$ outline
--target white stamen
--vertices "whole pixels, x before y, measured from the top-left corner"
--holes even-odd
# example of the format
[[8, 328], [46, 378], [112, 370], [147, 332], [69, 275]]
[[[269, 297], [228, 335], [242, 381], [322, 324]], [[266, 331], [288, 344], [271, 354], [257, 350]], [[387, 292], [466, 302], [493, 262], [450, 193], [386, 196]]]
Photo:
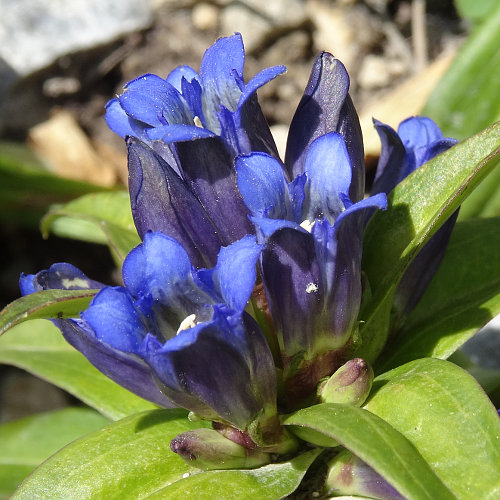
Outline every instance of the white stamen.
[[200, 128], [204, 128], [202, 123], [199, 117], [197, 116], [195, 116], [193, 120], [195, 125], [196, 126]]
[[197, 323], [196, 322], [196, 316], [195, 314], [191, 314], [182, 320], [177, 331], [177, 335], [178, 334], [183, 331], [194, 327]]
[[318, 286], [315, 283], [311, 282], [306, 287], [306, 293], [312, 293], [317, 291], [318, 290]]
[[310, 221], [306, 219], [300, 225], [302, 228], [309, 232], [311, 232], [312, 229], [316, 221], [315, 220], [311, 221]]
[[66, 289], [70, 289], [71, 287], [88, 288], [89, 288], [89, 283], [87, 280], [80, 278], [76, 277], [71, 279], [67, 278], [62, 279], [62, 286]]

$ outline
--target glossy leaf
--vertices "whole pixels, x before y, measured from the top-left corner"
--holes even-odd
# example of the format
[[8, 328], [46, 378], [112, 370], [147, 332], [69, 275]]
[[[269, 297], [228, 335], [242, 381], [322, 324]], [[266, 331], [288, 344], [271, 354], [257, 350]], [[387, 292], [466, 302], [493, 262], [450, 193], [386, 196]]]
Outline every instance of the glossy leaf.
[[85, 408], [67, 408], [58, 411], [43, 413], [0, 425], [0, 440], [2, 444], [0, 448], [0, 498], [9, 496], [29, 473], [51, 455], [67, 444], [84, 435], [94, 431], [109, 423], [107, 419], [91, 409]]
[[27, 320], [45, 318], [73, 318], [79, 316], [80, 311], [86, 309], [91, 300], [98, 290], [54, 290], [56, 289], [37, 292], [20, 298], [12, 302], [3, 309], [0, 313], [0, 336], [9, 329], [18, 324]]
[[321, 450], [316, 449], [305, 453], [287, 462], [268, 465], [257, 469], [249, 470], [216, 470], [187, 476], [144, 498], [152, 499], [165, 499], [194, 498], [198, 500], [232, 500], [236, 498], [240, 500], [277, 500], [285, 497], [295, 491], [310, 465], [319, 454]]
[[413, 443], [442, 480], [459, 499], [492, 499], [500, 497], [500, 420], [495, 409], [475, 380], [463, 370], [450, 362], [429, 358], [408, 363], [380, 376], [375, 379], [373, 395], [364, 407], [381, 417], [403, 434]]
[[83, 355], [67, 344], [59, 330], [48, 321], [44, 320], [35, 320], [19, 324], [0, 338], [0, 363], [10, 364], [26, 370], [62, 388], [111, 419], [118, 419], [136, 412], [154, 408], [157, 406], [138, 397], [113, 382], [102, 374], [89, 363]]
[[403, 435], [382, 419], [363, 409], [351, 406], [331, 403], [325, 403], [300, 410], [284, 419], [284, 425], [302, 426], [324, 434], [330, 438], [334, 439], [351, 451], [387, 480], [402, 495], [413, 500], [428, 499], [453, 499], [454, 497], [432, 470], [417, 450]]
[[414, 311], [410, 314], [404, 328], [390, 344], [377, 365], [378, 372], [384, 371], [412, 360], [424, 357], [434, 357], [446, 359], [490, 320], [500, 312], [500, 218], [474, 219], [458, 223], [455, 227], [444, 259], [433, 281]]
[[77, 499], [97, 498], [101, 499], [144, 498], [170, 483], [180, 480], [184, 475], [199, 472], [187, 464], [169, 449], [170, 440], [177, 435], [188, 430], [207, 426], [202, 422], [190, 422], [187, 418], [187, 412], [180, 410], [156, 410], [137, 414], [111, 424], [75, 442], [64, 448], [39, 467], [21, 486], [12, 498], [17, 499], [32, 499], [37, 497], [45, 500], [66, 498]]
[[385, 212], [378, 212], [371, 221], [365, 234], [364, 256], [363, 265], [373, 294], [372, 298], [361, 314], [361, 344], [356, 355], [371, 361], [375, 359], [382, 343], [378, 337], [385, 334], [389, 321], [390, 306], [396, 286], [404, 272], [422, 246], [458, 207], [469, 194], [498, 164], [498, 155], [500, 151], [500, 122], [444, 152], [422, 166], [397, 185], [389, 197], [389, 209]]
[[86, 183], [58, 177], [45, 170], [44, 166], [31, 150], [23, 144], [0, 142], [0, 220], [5, 222], [22, 224], [34, 227], [38, 226], [40, 220], [51, 204], [56, 203], [63, 203], [88, 192], [104, 191], [105, 188]]
[[475, 0], [455, 0], [455, 5], [460, 16], [466, 18], [470, 18], [478, 22], [480, 22], [488, 18], [486, 17], [491, 14], [497, 4], [497, 0], [483, 0], [479, 1]]
[[96, 193], [86, 195], [70, 202], [65, 205], [53, 207], [42, 221], [42, 231], [46, 236], [50, 231], [60, 236], [98, 243], [108, 244], [113, 254], [119, 263], [123, 262], [124, 258], [130, 250], [140, 243], [132, 217], [128, 193], [121, 191], [116, 192]]
[[[450, 67], [431, 95], [422, 113], [429, 116], [437, 122], [446, 136], [462, 139], [482, 129], [500, 119], [500, 100], [498, 96], [498, 83], [500, 79], [500, 31], [498, 27], [500, 23], [500, 5], [497, 1], [494, 8], [489, 11], [484, 22], [474, 29], [466, 42], [458, 53]], [[483, 3], [475, 1], [476, 6]]]

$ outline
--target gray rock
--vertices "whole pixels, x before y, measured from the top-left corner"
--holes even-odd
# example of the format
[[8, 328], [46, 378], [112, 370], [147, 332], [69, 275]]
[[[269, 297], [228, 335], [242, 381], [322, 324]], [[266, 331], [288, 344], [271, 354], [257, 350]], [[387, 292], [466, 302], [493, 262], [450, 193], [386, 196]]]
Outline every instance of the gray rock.
[[118, 3], [111, 0], [17, 0], [0, 0], [0, 59], [13, 71], [19, 75], [24, 76], [48, 65], [57, 57], [72, 52], [96, 46], [110, 41], [127, 32], [145, 28], [152, 21], [152, 12], [148, 1], [122, 0]]

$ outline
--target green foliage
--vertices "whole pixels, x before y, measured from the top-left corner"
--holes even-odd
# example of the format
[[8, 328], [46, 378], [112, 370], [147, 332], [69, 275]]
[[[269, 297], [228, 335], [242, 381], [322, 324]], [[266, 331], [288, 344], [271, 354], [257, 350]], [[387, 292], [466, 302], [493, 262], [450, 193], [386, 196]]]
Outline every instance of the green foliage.
[[0, 313], [0, 336], [10, 328], [24, 321], [32, 319], [49, 318], [71, 318], [78, 317], [80, 312], [86, 308], [98, 290], [44, 290], [19, 298], [5, 307]]
[[364, 461], [380, 474], [405, 497], [413, 500], [428, 499], [453, 499], [454, 497], [432, 470], [414, 446], [400, 433], [380, 418], [365, 410], [346, 405], [330, 403], [325, 403], [300, 410], [284, 419], [285, 425], [306, 427], [337, 441]]
[[[375, 378], [374, 393], [364, 408], [384, 419], [414, 444], [421, 454], [456, 497], [462, 500], [496, 498], [500, 495], [500, 420], [495, 409], [475, 380], [463, 370], [450, 362], [429, 358], [411, 362]], [[433, 498], [442, 498], [437, 494]]]
[[369, 224], [364, 238], [364, 258], [363, 265], [373, 294], [372, 298], [361, 313], [361, 344], [356, 354], [371, 361], [377, 357], [385, 342], [388, 330], [390, 309], [394, 292], [403, 273], [421, 248], [472, 191], [498, 164], [498, 154], [500, 150], [500, 122], [450, 149], [422, 166], [395, 187], [389, 197], [389, 207], [387, 211], [377, 213]]
[[416, 308], [409, 316], [402, 331], [393, 339], [377, 365], [379, 371], [395, 367], [411, 360], [426, 357], [447, 358], [494, 316], [500, 313], [500, 255], [498, 251], [500, 247], [500, 218], [475, 219], [457, 223], [455, 227], [444, 259], [430, 286]]
[[85, 357], [68, 344], [63, 338], [59, 330], [48, 321], [44, 320], [34, 320], [20, 324], [0, 338], [0, 363], [10, 364], [26, 370], [60, 387], [94, 408], [104, 415], [111, 419], [118, 419], [136, 412], [154, 408], [154, 405], [134, 395], [116, 384], [97, 370], [87, 361]]
[[54, 203], [63, 203], [75, 197], [94, 191], [105, 191], [102, 187], [58, 177], [46, 171], [40, 162], [27, 147], [3, 142], [0, 145], [0, 221], [7, 223], [16, 223], [36, 227], [49, 206]]
[[184, 410], [158, 410], [150, 412], [143, 412], [111, 424], [69, 445], [39, 467], [23, 484], [12, 498], [17, 499], [31, 499], [35, 493], [46, 499], [64, 498], [70, 495], [72, 499], [85, 498], [167, 498], [230, 499], [234, 498], [249, 499], [279, 499], [294, 491], [311, 463], [319, 455], [319, 450], [312, 450], [289, 461], [252, 470], [214, 471], [202, 472], [190, 466], [169, 449], [170, 440], [182, 432], [208, 425], [200, 422], [189, 422]]
[[96, 412], [87, 408], [67, 408], [62, 410], [40, 414], [0, 425], [0, 440], [2, 444], [0, 448], [0, 498], [8, 497], [29, 473], [37, 466], [58, 450], [72, 441], [105, 425], [109, 421]]
[[128, 252], [141, 242], [135, 228], [131, 212], [129, 196], [124, 190], [114, 192], [88, 194], [61, 206], [54, 206], [43, 219], [41, 227], [43, 234], [47, 236], [50, 231], [59, 236], [108, 245], [118, 265], [120, 266]]

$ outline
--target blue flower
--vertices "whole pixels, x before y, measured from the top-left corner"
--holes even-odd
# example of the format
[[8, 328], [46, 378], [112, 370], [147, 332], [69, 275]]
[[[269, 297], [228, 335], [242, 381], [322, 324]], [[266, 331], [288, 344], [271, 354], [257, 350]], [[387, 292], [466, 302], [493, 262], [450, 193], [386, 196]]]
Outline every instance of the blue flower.
[[264, 153], [255, 153], [237, 158], [236, 163], [239, 189], [251, 213], [259, 241], [265, 244], [261, 260], [262, 277], [280, 348], [289, 401], [293, 404], [313, 391], [320, 379], [330, 374], [344, 362], [344, 357], [355, 328], [362, 294], [361, 277], [361, 260], [363, 232], [366, 225], [377, 208], [386, 209], [386, 194], [380, 194], [353, 204], [349, 197], [352, 175], [351, 159], [343, 137], [334, 131], [313, 140], [304, 159], [304, 172], [288, 183], [279, 161]]
[[255, 151], [264, 151], [277, 155], [276, 148], [267, 124], [257, 101], [256, 93], [257, 89], [284, 72], [287, 68], [279, 66], [263, 70], [245, 85], [243, 78], [243, 71], [245, 56], [241, 34], [236, 34], [230, 37], [221, 38], [204, 53], [199, 73], [189, 66], [180, 66], [171, 72], [165, 80], [154, 74], [145, 74], [125, 85], [125, 93], [109, 102], [106, 107], [106, 120], [110, 128], [122, 137], [135, 136], [146, 142], [160, 140], [167, 144], [219, 136], [234, 154]]
[[101, 288], [79, 319], [56, 321], [66, 338], [87, 356], [96, 367], [125, 387], [163, 406], [182, 406], [206, 418], [223, 422], [244, 431], [251, 425], [256, 433], [260, 422], [264, 426], [276, 416], [276, 379], [273, 359], [264, 337], [257, 324], [244, 310], [255, 281], [255, 265], [261, 249], [252, 235], [221, 249], [217, 265], [212, 269], [194, 270], [183, 247], [173, 239], [158, 232], [146, 234], [143, 243], [130, 252], [123, 265], [124, 287], [106, 287], [90, 280], [74, 267], [67, 264], [57, 264], [47, 271], [21, 277], [21, 290], [25, 293], [51, 288]]
[[343, 64], [331, 54], [323, 51], [315, 60], [308, 83], [291, 123], [288, 138], [285, 159], [285, 163], [290, 180], [304, 172], [305, 160], [309, 147], [314, 140], [323, 135], [330, 132], [337, 132], [344, 138], [350, 161], [352, 172], [349, 190], [349, 196], [353, 203], [363, 199], [365, 187], [365, 171], [363, 141], [358, 116], [348, 92], [350, 84], [349, 76]]
[[[387, 125], [375, 120], [375, 126], [380, 137], [382, 145], [381, 153], [372, 190], [373, 194], [383, 192], [387, 194], [399, 183], [419, 167], [439, 154], [445, 151], [457, 143], [457, 139], [445, 138], [437, 125], [429, 117], [411, 117], [400, 123], [397, 132]], [[393, 309], [393, 328], [398, 329], [401, 323], [418, 302], [422, 296], [436, 272], [444, 256], [459, 211], [456, 210], [420, 251], [403, 276], [399, 284], [394, 298]]]

